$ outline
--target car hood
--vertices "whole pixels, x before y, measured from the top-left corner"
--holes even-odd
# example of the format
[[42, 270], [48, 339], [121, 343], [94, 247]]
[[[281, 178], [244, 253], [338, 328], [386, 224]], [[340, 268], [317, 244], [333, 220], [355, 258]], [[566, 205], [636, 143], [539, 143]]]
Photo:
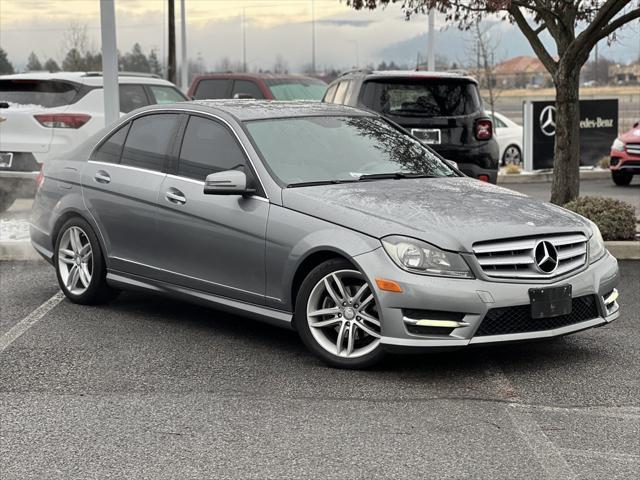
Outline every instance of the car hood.
[[283, 189], [283, 206], [378, 238], [394, 234], [409, 236], [429, 242], [444, 249], [471, 253], [473, 243], [488, 240], [555, 233], [580, 232], [590, 235], [590, 226], [584, 218], [560, 207], [532, 199], [520, 193], [469, 178], [448, 178], [385, 180]]

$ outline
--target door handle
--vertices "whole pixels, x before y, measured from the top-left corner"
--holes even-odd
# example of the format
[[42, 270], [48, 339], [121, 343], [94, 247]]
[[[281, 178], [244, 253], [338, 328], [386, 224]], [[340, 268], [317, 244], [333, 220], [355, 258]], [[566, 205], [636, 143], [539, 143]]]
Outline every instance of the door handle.
[[172, 203], [181, 205], [186, 203], [186, 198], [183, 193], [179, 190], [174, 188], [170, 188], [165, 192], [165, 197], [168, 201]]
[[107, 184], [110, 183], [111, 179], [110, 175], [105, 171], [104, 170], [100, 170], [96, 172], [94, 176], [94, 180], [99, 183]]

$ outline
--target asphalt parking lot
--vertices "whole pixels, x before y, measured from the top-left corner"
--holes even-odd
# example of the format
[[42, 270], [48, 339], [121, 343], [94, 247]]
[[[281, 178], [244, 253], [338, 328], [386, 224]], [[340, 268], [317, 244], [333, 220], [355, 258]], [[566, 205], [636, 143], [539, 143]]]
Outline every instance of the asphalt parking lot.
[[[2, 480], [57, 478], [509, 478], [635, 478], [640, 467], [640, 329], [640, 269], [637, 262], [621, 262], [621, 318], [611, 325], [547, 342], [418, 356], [391, 357], [373, 371], [341, 371], [328, 368], [307, 353], [294, 333], [219, 312], [148, 295], [127, 293], [106, 307], [81, 307], [59, 299], [53, 270], [43, 262], [5, 262], [0, 262], [0, 442], [0, 469]], [[18, 338], [12, 328], [26, 318], [29, 325]]]

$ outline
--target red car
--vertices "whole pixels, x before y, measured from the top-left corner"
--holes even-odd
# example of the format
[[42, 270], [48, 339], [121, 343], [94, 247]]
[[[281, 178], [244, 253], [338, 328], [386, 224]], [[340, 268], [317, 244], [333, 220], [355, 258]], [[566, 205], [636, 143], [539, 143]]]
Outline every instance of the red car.
[[614, 140], [611, 149], [610, 169], [612, 174], [612, 179], [616, 185], [624, 186], [629, 185], [633, 178], [634, 174], [640, 174], [640, 122], [636, 122], [631, 129]]
[[276, 74], [226, 73], [215, 73], [196, 76], [189, 89], [188, 94], [192, 99], [219, 99], [246, 98], [276, 100], [321, 100], [326, 90], [326, 84], [321, 80], [315, 78], [298, 75]]

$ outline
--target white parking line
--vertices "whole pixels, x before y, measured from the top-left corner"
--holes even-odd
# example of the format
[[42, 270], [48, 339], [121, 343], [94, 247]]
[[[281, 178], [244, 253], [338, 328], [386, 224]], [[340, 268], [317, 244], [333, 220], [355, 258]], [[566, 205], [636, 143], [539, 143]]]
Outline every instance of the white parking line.
[[[507, 412], [515, 428], [530, 448], [549, 478], [554, 479], [574, 479], [578, 477], [561, 453], [560, 449], [547, 437], [533, 417], [531, 413], [517, 403], [510, 403], [507, 408]], [[484, 371], [488, 377], [495, 382], [498, 390], [504, 395], [517, 402], [522, 401], [504, 373], [497, 365], [492, 365]]]
[[64, 294], [60, 291], [41, 305], [7, 332], [0, 337], [0, 353], [1, 353], [23, 334], [63, 300]]

